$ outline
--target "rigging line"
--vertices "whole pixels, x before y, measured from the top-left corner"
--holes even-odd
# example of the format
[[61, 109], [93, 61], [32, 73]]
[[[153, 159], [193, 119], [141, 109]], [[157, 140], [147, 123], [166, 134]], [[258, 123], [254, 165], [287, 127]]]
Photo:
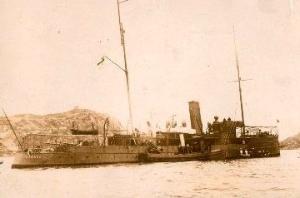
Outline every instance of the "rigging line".
[[23, 148], [23, 147], [14, 129], [7, 115], [4, 110], [3, 108], [2, 110], [6, 118], [11, 129], [15, 136], [20, 147], [22, 151], [24, 151]]

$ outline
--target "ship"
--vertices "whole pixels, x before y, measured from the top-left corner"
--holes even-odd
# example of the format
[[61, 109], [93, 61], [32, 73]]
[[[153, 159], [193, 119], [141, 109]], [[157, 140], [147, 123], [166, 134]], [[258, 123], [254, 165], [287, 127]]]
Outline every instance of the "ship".
[[[114, 134], [111, 136], [103, 137], [103, 134], [99, 135], [89, 134], [87, 130], [85, 135], [47, 135], [30, 134], [25, 136], [22, 141], [22, 147], [24, 150], [17, 153], [11, 168], [45, 167], [54, 166], [67, 166], [90, 165], [103, 164], [126, 163], [136, 163], [143, 162], [143, 155], [151, 150], [155, 144], [151, 142], [154, 138], [146, 138], [135, 135]], [[179, 147], [170, 145], [160, 146], [160, 154], [176, 153]], [[34, 145], [30, 139], [37, 139], [42, 140], [43, 138], [42, 144]], [[80, 133], [83, 133], [82, 129]]]
[[229, 118], [219, 121], [219, 116], [214, 116], [214, 120], [208, 123], [206, 130], [203, 130], [203, 126], [201, 118], [199, 102], [195, 101], [190, 101], [189, 106], [190, 120], [192, 128], [197, 132], [193, 134], [178, 132], [157, 132], [157, 146], [168, 146], [172, 145], [174, 146], [179, 145], [176, 153], [170, 153], [160, 152], [160, 149], [155, 149], [145, 154], [144, 158], [146, 162], [169, 161], [207, 160], [225, 160], [247, 158], [272, 157], [280, 156], [280, 150], [278, 136], [278, 130], [276, 126], [245, 126], [244, 121], [234, 121]]
[[[171, 162], [209, 160], [224, 160], [244, 158], [273, 157], [280, 155], [278, 136], [274, 127], [261, 127], [247, 126], [245, 135], [240, 133], [244, 126], [241, 121], [232, 121], [228, 118], [221, 121], [215, 116], [214, 121], [208, 124], [207, 130], [203, 133], [199, 108], [199, 103], [196, 101], [189, 102], [190, 115], [192, 128], [197, 132], [193, 134], [181, 132], [156, 132], [156, 137], [142, 137], [136, 134], [127, 135], [121, 134], [114, 134], [110, 136], [105, 136], [106, 131], [100, 135], [93, 132], [85, 131], [85, 135], [82, 129], [79, 136], [77, 132], [70, 135], [45, 135], [29, 134], [24, 137], [21, 144], [24, 150], [17, 153], [11, 168], [45, 167], [54, 166], [67, 166], [90, 165], [104, 164], [127, 163]], [[40, 141], [44, 144], [36, 145], [32, 144], [30, 140], [38, 137], [36, 136], [40, 136]], [[264, 128], [264, 130], [258, 129], [259, 128]]]
[[[236, 52], [237, 81], [239, 86], [241, 113], [241, 121], [235, 121], [227, 118], [220, 121], [218, 116], [215, 116], [213, 121], [207, 125], [207, 130], [203, 129], [199, 102], [195, 101], [189, 101], [189, 108], [191, 127], [195, 133], [190, 133], [179, 131], [156, 131], [156, 137], [148, 136], [144, 137], [140, 133], [133, 130], [131, 103], [130, 96], [129, 75], [126, 57], [126, 51], [123, 26], [121, 21], [119, 4], [123, 2], [117, 1], [118, 15], [122, 48], [124, 57], [124, 68], [117, 64], [107, 56], [103, 56], [101, 60], [97, 65], [101, 65], [106, 59], [125, 73], [127, 89], [129, 116], [129, 127], [127, 134], [115, 133], [112, 135], [108, 135], [108, 121], [104, 121], [102, 134], [93, 125], [91, 130], [84, 130], [74, 127], [70, 128], [71, 135], [46, 135], [31, 134], [27, 135], [21, 139], [17, 135], [7, 115], [4, 113], [9, 125], [15, 136], [20, 150], [15, 156], [12, 168], [44, 167], [55, 166], [73, 166], [124, 163], [178, 162], [178, 161], [205, 160], [227, 160], [245, 158], [268, 157], [275, 157], [280, 155], [278, 136], [275, 126], [248, 126], [245, 124], [242, 98], [241, 79], [239, 72], [238, 57]], [[31, 139], [40, 138], [40, 143], [38, 145], [27, 143]]]

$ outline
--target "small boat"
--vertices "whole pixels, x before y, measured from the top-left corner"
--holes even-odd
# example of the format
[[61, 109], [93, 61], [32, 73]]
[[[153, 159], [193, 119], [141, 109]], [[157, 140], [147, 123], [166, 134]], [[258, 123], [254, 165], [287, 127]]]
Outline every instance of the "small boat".
[[225, 151], [220, 149], [221, 150], [212, 150], [209, 154], [208, 159], [211, 160], [225, 160], [226, 158], [226, 156]]
[[193, 152], [195, 153], [146, 153], [143, 157], [143, 161], [148, 162], [173, 162], [186, 161], [205, 160], [206, 160], [208, 156], [207, 153]]
[[81, 130], [75, 129], [74, 130], [73, 128], [69, 130], [72, 132], [72, 135], [98, 135], [98, 133], [99, 133], [97, 129], [89, 130], [90, 131], [85, 130]]
[[3, 161], [0, 161], [0, 164], [3, 164]]

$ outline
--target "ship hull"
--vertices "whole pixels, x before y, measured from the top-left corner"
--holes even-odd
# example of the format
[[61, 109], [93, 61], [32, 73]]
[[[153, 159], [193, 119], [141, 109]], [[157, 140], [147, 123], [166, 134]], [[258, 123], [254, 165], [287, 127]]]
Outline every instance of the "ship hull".
[[[38, 167], [61, 166], [73, 166], [90, 165], [105, 164], [128, 163], [137, 163], [142, 162], [141, 156], [147, 152], [148, 146], [108, 146], [106, 147], [96, 147], [76, 148], [68, 152], [60, 152], [38, 153], [33, 153], [29, 154], [24, 152], [16, 154], [15, 159], [12, 165], [12, 168], [21, 168]], [[174, 152], [178, 147], [170, 146], [163, 147], [164, 152]]]
[[68, 166], [91, 165], [104, 164], [127, 163], [154, 162], [172, 162], [198, 160], [222, 160], [248, 158], [269, 157], [281, 156], [277, 137], [268, 136], [266, 137], [253, 137], [245, 139], [245, 144], [238, 143], [236, 144], [212, 144], [210, 150], [203, 153], [198, 152], [179, 154], [178, 146], [161, 146], [160, 152], [158, 154], [152, 153], [148, 154], [149, 146], [143, 146], [139, 145], [131, 146], [127, 146], [109, 145], [104, 147], [102, 146], [69, 146], [67, 151], [55, 152], [41, 152], [31, 153], [25, 152], [17, 153], [11, 168], [45, 167], [52, 166]]
[[65, 166], [88, 165], [99, 164], [122, 163], [134, 163], [139, 161], [139, 155], [145, 152], [147, 148], [146, 146], [110, 146], [106, 147], [82, 147], [74, 148], [67, 152], [59, 152], [37, 153], [32, 153], [30, 154], [22, 152], [17, 154], [11, 168], [41, 167], [54, 166]]
[[254, 146], [250, 144], [237, 144], [217, 145], [213, 145], [213, 149], [209, 154], [208, 159], [213, 160], [223, 160], [232, 159], [253, 158], [273, 157], [277, 157], [280, 156], [280, 151], [279, 146], [277, 146], [271, 145], [265, 142], [263, 143], [265, 144], [256, 145]]
[[42, 153], [29, 155], [21, 153], [23, 154], [17, 154], [16, 159], [12, 165], [12, 168], [22, 168], [37, 167], [60, 166], [69, 166], [92, 165], [102, 164], [125, 163], [134, 163], [138, 162], [139, 154], [135, 153], [110, 154], [98, 153], [83, 153], [77, 154], [55, 153], [48, 154]]

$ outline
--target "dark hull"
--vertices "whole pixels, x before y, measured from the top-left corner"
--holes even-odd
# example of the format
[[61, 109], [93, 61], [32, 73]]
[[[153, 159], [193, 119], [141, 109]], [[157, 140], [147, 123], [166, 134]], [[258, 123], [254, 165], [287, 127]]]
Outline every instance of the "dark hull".
[[215, 145], [213, 146], [214, 150], [212, 150], [209, 154], [208, 159], [213, 160], [224, 160], [233, 159], [252, 158], [275, 157], [281, 156], [280, 155], [280, 150], [278, 146], [262, 145], [257, 145], [256, 147], [250, 146], [248, 145], [250, 144], [228, 144], [226, 145]]
[[[247, 138], [245, 144], [238, 143], [232, 144], [210, 144], [210, 150], [203, 152], [195, 152], [182, 154], [178, 154], [179, 151], [178, 146], [161, 146], [160, 154], [148, 153], [149, 146], [123, 146], [111, 145], [103, 147], [104, 146], [68, 146], [67, 151], [55, 152], [26, 153], [24, 152], [16, 154], [15, 159], [12, 165], [12, 168], [43, 167], [56, 166], [75, 166], [105, 164], [128, 163], [153, 162], [172, 162], [198, 160], [222, 160], [248, 158], [269, 157], [281, 156], [279, 148], [278, 139], [271, 136], [269, 137], [261, 137]], [[210, 140], [204, 140], [208, 142]]]
[[[81, 147], [75, 148], [68, 152], [59, 152], [39, 153], [35, 153], [29, 154], [24, 152], [16, 154], [15, 159], [12, 165], [12, 168], [21, 168], [38, 167], [61, 166], [75, 166], [90, 165], [105, 164], [128, 163], [137, 163], [142, 161], [141, 156], [147, 151], [148, 147], [146, 146], [109, 146], [105, 147]], [[163, 147], [165, 152], [174, 152], [178, 147], [170, 146]]]
[[253, 149], [247, 155], [240, 151], [247, 150], [247, 145], [235, 144], [229, 144], [227, 145], [214, 145], [214, 150], [207, 153], [199, 153], [177, 154], [178, 150], [176, 146], [166, 146], [162, 147], [164, 152], [157, 154], [151, 154], [147, 153], [148, 146], [119, 146], [97, 147], [78, 148], [72, 151], [68, 152], [35, 153], [34, 154], [22, 153], [16, 154], [15, 159], [12, 165], [12, 168], [49, 167], [52, 166], [73, 166], [96, 165], [105, 164], [128, 163], [153, 162], [170, 162], [189, 161], [212, 160], [224, 160], [248, 158], [275, 157], [280, 156], [280, 150], [275, 148], [259, 147]]
[[[12, 168], [21, 168], [40, 167], [63, 166], [77, 166], [105, 164], [124, 163], [135, 163], [139, 162], [139, 154], [110, 154], [92, 153], [94, 154], [83, 153], [74, 155], [70, 154], [60, 153], [53, 153], [51, 154], [34, 154], [30, 156], [26, 156], [26, 154], [18, 154], [15, 161], [12, 165]], [[89, 160], [85, 159], [89, 157]]]

